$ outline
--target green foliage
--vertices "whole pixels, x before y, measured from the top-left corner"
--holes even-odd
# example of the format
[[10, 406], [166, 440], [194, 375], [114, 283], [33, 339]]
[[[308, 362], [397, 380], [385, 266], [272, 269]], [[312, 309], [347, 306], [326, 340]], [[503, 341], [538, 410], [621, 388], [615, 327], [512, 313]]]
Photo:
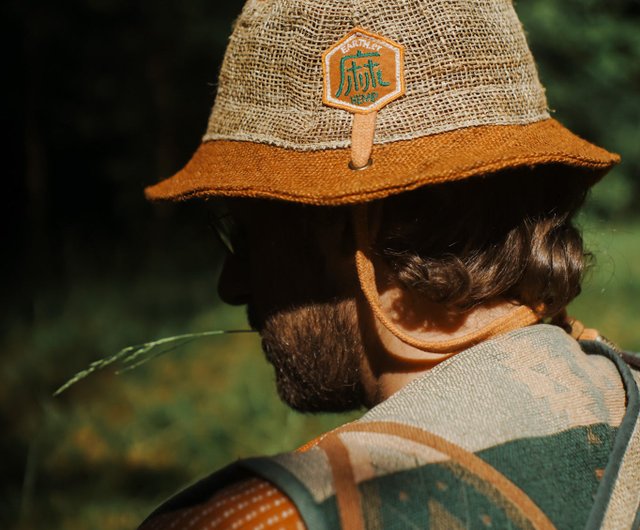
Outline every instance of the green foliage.
[[[213, 286], [211, 271], [192, 269], [181, 277], [162, 271], [135, 279], [125, 275], [80, 280], [64, 295], [54, 288], [40, 296], [41, 316], [32, 326], [15, 324], [3, 343], [5, 362], [0, 379], [0, 413], [11, 434], [0, 443], [7, 482], [1, 496], [0, 527], [39, 528], [133, 528], [162, 499], [193, 480], [239, 458], [293, 448], [353, 416], [305, 416], [289, 410], [276, 396], [272, 370], [261, 353], [259, 339], [253, 334], [224, 334], [189, 342], [150, 363], [118, 376], [106, 365], [54, 399], [51, 392], [73, 372], [139, 338], [155, 334], [175, 334], [179, 330], [203, 330], [246, 327], [243, 309], [222, 306], [212, 296]], [[154, 314], [137, 312], [152, 300], [156, 306]]]
[[579, 135], [622, 155], [622, 164], [596, 188], [590, 207], [594, 213], [607, 217], [636, 216], [640, 190], [640, 100], [640, 3], [636, 0], [538, 0], [530, 2], [517, 2], [516, 8], [527, 31], [529, 42], [538, 64], [542, 81], [546, 87], [549, 103], [554, 112], [555, 117]]
[[640, 352], [640, 277], [640, 224], [636, 223], [615, 225], [595, 218], [584, 216], [582, 224], [587, 247], [595, 256], [595, 266], [587, 275], [583, 287], [583, 292], [570, 307], [570, 312], [589, 326], [597, 328], [600, 332], [624, 349]]

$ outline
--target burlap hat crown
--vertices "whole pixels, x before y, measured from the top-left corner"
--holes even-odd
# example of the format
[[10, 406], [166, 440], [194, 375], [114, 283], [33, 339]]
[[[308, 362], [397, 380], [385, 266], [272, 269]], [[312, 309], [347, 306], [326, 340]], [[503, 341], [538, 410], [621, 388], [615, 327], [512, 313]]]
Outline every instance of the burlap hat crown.
[[[221, 70], [217, 96], [202, 144], [186, 167], [174, 176], [145, 190], [152, 201], [218, 196], [275, 198], [305, 203], [332, 205], [364, 202], [433, 183], [449, 181], [521, 166], [560, 164], [578, 169], [593, 181], [619, 161], [619, 157], [581, 139], [550, 118], [544, 93], [522, 27], [509, 0], [249, 0], [235, 25]], [[364, 80], [368, 89], [337, 108], [331, 98], [341, 91], [328, 88], [333, 50], [352, 61], [356, 86], [355, 67], [366, 71], [364, 60], [371, 54], [385, 71]], [[349, 164], [362, 137], [354, 125], [369, 112], [373, 164], [359, 172]], [[367, 107], [376, 82], [388, 92], [388, 103], [380, 108]], [[387, 65], [374, 50], [383, 50], [393, 64]], [[352, 113], [348, 110], [355, 105], [365, 105]]]

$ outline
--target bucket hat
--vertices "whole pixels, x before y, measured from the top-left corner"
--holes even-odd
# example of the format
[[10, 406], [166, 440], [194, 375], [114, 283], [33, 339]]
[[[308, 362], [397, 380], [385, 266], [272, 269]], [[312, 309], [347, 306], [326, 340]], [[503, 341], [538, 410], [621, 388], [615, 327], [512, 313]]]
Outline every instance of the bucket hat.
[[182, 200], [197, 197], [236, 197], [271, 198], [318, 205], [358, 204], [425, 186], [519, 167], [552, 164], [574, 168], [592, 184], [619, 161], [619, 157], [578, 137], [549, 115], [546, 98], [522, 26], [509, 0], [249, 0], [235, 24], [220, 73], [217, 95], [203, 141], [187, 165], [175, 175], [145, 190], [150, 200]]

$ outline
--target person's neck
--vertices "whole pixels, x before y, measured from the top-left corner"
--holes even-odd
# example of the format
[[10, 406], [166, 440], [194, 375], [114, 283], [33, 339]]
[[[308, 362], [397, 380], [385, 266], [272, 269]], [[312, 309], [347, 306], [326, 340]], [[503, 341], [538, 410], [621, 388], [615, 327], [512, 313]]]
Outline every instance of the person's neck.
[[[367, 357], [363, 362], [362, 371], [365, 385], [371, 406], [380, 403], [415, 379], [425, 374], [442, 361], [460, 352], [454, 351], [444, 354], [421, 351], [403, 342], [376, 320], [369, 323], [366, 345]], [[465, 336], [474, 331], [483, 327], [513, 311], [515, 306], [509, 302], [502, 301], [484, 305], [462, 313], [453, 314], [434, 304], [420, 304], [420, 311], [409, 311], [394, 315], [394, 322], [405, 332], [424, 341], [447, 341]], [[417, 314], [428, 315], [428, 321], [416, 317]]]

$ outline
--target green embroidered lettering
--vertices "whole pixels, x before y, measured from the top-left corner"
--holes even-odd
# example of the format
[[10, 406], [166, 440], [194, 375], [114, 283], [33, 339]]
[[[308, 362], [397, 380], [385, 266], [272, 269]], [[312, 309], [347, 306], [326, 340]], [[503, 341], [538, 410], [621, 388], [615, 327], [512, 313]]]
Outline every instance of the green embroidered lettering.
[[388, 82], [383, 81], [382, 76], [382, 71], [380, 70], [377, 71], [377, 76], [378, 82], [380, 85], [381, 86], [388, 86], [391, 84]]
[[[340, 63], [340, 83], [337, 91], [334, 97], [340, 97], [343, 93], [344, 89], [344, 96], [349, 96], [353, 92], [368, 92], [369, 90], [378, 86], [389, 86], [390, 83], [383, 81], [383, 71], [377, 67], [381, 65], [370, 58], [375, 57], [379, 57], [381, 54], [376, 52], [366, 53], [358, 49], [355, 55], [347, 55], [341, 58]], [[356, 61], [367, 59], [366, 63], [359, 65]], [[351, 61], [349, 66], [347, 68], [347, 61]]]

